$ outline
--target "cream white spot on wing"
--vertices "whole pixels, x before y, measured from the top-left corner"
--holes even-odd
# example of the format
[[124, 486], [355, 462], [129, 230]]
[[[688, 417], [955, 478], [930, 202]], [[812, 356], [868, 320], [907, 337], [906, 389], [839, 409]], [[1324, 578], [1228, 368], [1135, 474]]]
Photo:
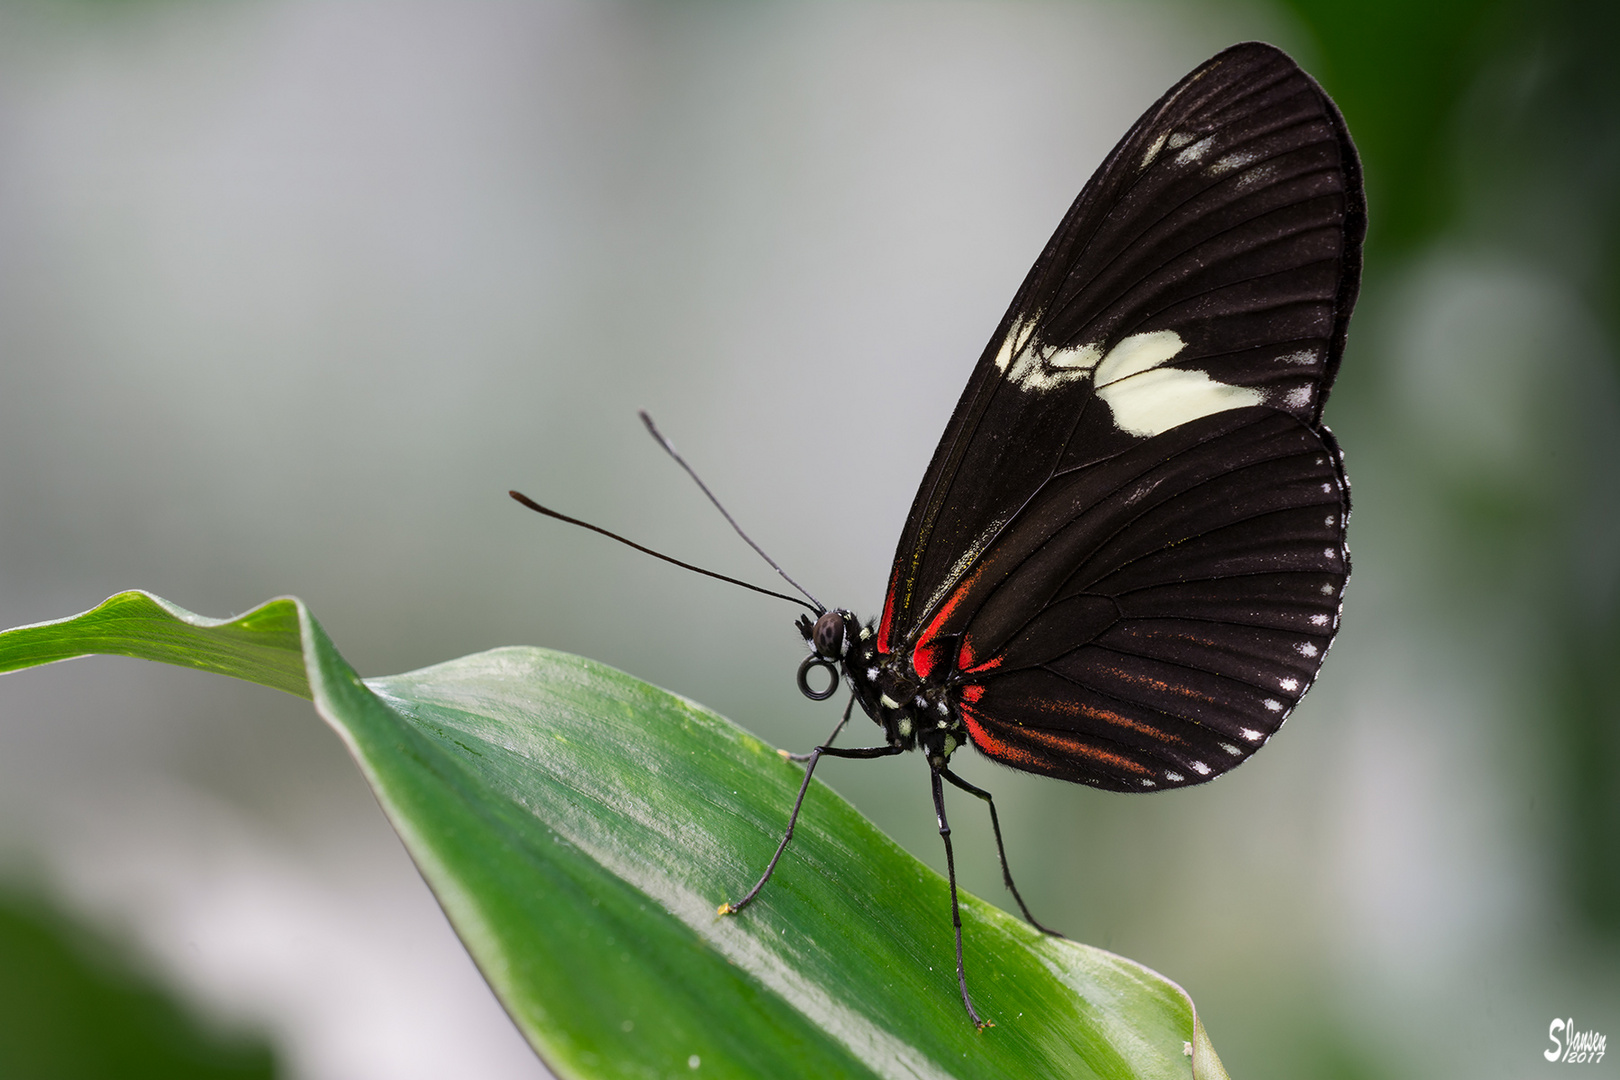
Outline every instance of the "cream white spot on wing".
[[1100, 387], [1154, 368], [1173, 358], [1181, 352], [1186, 344], [1175, 331], [1163, 330], [1130, 335], [1115, 345], [1097, 366], [1096, 379]]
[[1169, 133], [1162, 133], [1148, 148], [1143, 157], [1140, 168], [1144, 170], [1151, 165], [1165, 145]]
[[1222, 750], [1233, 756], [1241, 756], [1243, 752], [1240, 748], [1232, 744], [1223, 742], [1218, 744]]
[[1034, 323], [1030, 321], [1019, 321], [1014, 324], [1002, 344], [995, 361], [997, 368], [1004, 373], [1008, 371], [1010, 365], [1015, 357], [1028, 345], [1034, 329]]
[[1055, 351], [1045, 357], [1044, 363], [1047, 369], [1071, 370], [1087, 372], [1096, 367], [1102, 355], [1099, 347], [1093, 344]]
[[1174, 160], [1176, 165], [1187, 165], [1201, 160], [1212, 148], [1214, 144], [1214, 136], [1210, 135], [1190, 144], [1178, 154]]
[[1182, 351], [1186, 343], [1173, 331], [1164, 330], [1132, 335], [1119, 343], [1097, 364], [1095, 376], [1098, 395], [1109, 405], [1117, 427], [1131, 434], [1149, 438], [1203, 416], [1261, 403], [1264, 395], [1257, 389], [1220, 384], [1201, 371], [1162, 367]]
[[1174, 132], [1169, 135], [1167, 142], [1170, 149], [1179, 149], [1192, 140], [1193, 135], [1185, 132]]
[[1199, 418], [1234, 409], [1260, 404], [1264, 397], [1258, 389], [1220, 384], [1201, 371], [1170, 368], [1155, 368], [1098, 388], [1098, 394], [1111, 408], [1115, 424], [1122, 430], [1134, 435], [1152, 437]]
[[1244, 728], [1239, 731], [1243, 738], [1251, 742], [1258, 742], [1263, 740], [1264, 736], [1263, 732], [1253, 729]]
[[899, 703], [886, 694], [880, 695], [880, 704], [886, 708], [895, 709], [899, 707]]
[[1324, 614], [1312, 615], [1310, 620], [1313, 625], [1324, 627], [1328, 625], [1330, 620], [1329, 616]]
[[1330, 583], [1322, 585], [1320, 590], [1323, 595], [1333, 595], [1335, 591], [1334, 585]]
[[1282, 703], [1274, 699], [1266, 699], [1262, 704], [1268, 711], [1275, 712], [1280, 712], [1284, 709]]
[[1234, 185], [1236, 189], [1241, 190], [1271, 180], [1277, 173], [1276, 165], [1268, 163], [1249, 170], [1239, 177]]
[[1314, 350], [1307, 349], [1279, 357], [1278, 361], [1285, 364], [1300, 365], [1315, 364], [1317, 356]]
[[1155, 781], [1144, 778], [1140, 780], [1140, 784], [1144, 787], [1148, 787], [1150, 788], [1156, 786]]
[[1181, 782], [1186, 778], [1181, 774], [1173, 771], [1169, 771], [1164, 774], [1165, 779], [1172, 782]]
[[1309, 406], [1312, 400], [1312, 389], [1308, 384], [1290, 389], [1284, 396], [1284, 405], [1289, 408], [1303, 408]]
[[1329, 548], [1323, 550], [1324, 557], [1330, 560], [1338, 559], [1338, 553], [1335, 549]]
[[1227, 154], [1213, 162], [1207, 169], [1210, 176], [1219, 176], [1251, 164], [1259, 158], [1259, 152], [1251, 149]]
[[1216, 382], [1206, 372], [1162, 366], [1182, 352], [1186, 344], [1174, 330], [1151, 331], [1128, 336], [1104, 354], [1097, 343], [1049, 351], [1035, 338], [1033, 320], [1016, 323], [1004, 340], [994, 362], [1007, 380], [1030, 393], [1048, 392], [1089, 376], [1095, 380], [1098, 395], [1109, 405], [1117, 427], [1131, 434], [1149, 438], [1198, 418], [1233, 409], [1263, 403], [1264, 395], [1257, 389]]
[[1193, 761], [1190, 766], [1201, 775], [1209, 775], [1212, 769], [1205, 763], [1201, 761]]
[[1302, 656], [1309, 658], [1313, 658], [1318, 655], [1319, 651], [1318, 647], [1312, 643], [1308, 642], [1303, 642], [1296, 645], [1295, 648]]
[[1293, 692], [1298, 689], [1299, 683], [1297, 679], [1289, 677], [1279, 680], [1279, 687], [1287, 692]]
[[1034, 336], [1035, 323], [1031, 320], [1025, 320], [1015, 324], [1009, 332], [996, 356], [995, 364], [1008, 381], [1029, 392], [1044, 392], [1063, 386], [1086, 377], [1101, 358], [1101, 349], [1094, 344], [1052, 351], [1044, 351]]

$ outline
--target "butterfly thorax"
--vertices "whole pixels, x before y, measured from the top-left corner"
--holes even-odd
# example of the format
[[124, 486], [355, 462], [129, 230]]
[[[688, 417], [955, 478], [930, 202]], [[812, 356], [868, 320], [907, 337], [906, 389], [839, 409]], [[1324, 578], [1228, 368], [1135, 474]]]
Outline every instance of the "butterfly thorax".
[[919, 677], [906, 652], [886, 653], [878, 649], [873, 622], [862, 626], [851, 612], [841, 610], [823, 615], [805, 635], [820, 660], [840, 666], [843, 677], [866, 714], [883, 729], [888, 745], [906, 750], [921, 748], [932, 766], [943, 766], [953, 753], [969, 740], [956, 698], [958, 692], [944, 679]]

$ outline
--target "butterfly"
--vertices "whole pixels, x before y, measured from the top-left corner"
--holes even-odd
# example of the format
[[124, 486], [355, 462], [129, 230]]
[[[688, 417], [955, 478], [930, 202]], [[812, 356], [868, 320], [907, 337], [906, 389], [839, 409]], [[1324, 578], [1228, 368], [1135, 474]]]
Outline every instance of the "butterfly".
[[[1359, 283], [1366, 212], [1359, 160], [1339, 110], [1318, 84], [1276, 47], [1247, 42], [1222, 51], [1178, 82], [1133, 125], [1080, 193], [1024, 280], [973, 372], [924, 475], [899, 540], [881, 614], [874, 622], [812, 600], [797, 626], [811, 650], [797, 671], [800, 691], [819, 701], [847, 685], [851, 700], [831, 738], [802, 756], [807, 770], [784, 837], [756, 885], [720, 913], [737, 913], [759, 894], [785, 850], [819, 758], [879, 758], [920, 750], [927, 760], [950, 886], [959, 990], [970, 1019], [984, 1025], [967, 989], [954, 863], [942, 789], [947, 783], [987, 803], [1005, 882], [1027, 919], [1043, 931], [1012, 883], [992, 795], [955, 775], [949, 762], [965, 746], [1012, 768], [1113, 791], [1154, 792], [1202, 784], [1244, 762], [1276, 732], [1315, 679], [1338, 627], [1348, 571], [1349, 488], [1339, 447], [1320, 417], [1341, 358]], [[857, 702], [883, 733], [873, 746], [834, 746]]]

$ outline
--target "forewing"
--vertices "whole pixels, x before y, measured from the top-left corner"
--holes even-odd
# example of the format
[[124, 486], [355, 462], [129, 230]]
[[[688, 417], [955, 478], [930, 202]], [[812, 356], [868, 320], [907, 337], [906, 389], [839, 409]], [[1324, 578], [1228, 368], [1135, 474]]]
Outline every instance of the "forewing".
[[1186, 423], [1235, 409], [1264, 406], [1315, 430], [1337, 366], [1358, 283], [1365, 218], [1358, 159], [1333, 102], [1284, 53], [1252, 42], [1225, 50], [1181, 81], [1137, 122], [1082, 191], [1022, 285], [972, 376], [921, 484], [899, 544], [878, 637], [884, 652], [908, 648], [1024, 505], [1055, 475], [1128, 452]]

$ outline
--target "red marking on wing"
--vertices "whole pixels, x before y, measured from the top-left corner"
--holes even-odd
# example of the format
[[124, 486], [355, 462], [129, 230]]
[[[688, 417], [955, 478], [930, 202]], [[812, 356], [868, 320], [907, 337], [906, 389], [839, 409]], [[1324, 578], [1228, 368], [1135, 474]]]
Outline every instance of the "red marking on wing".
[[917, 675], [928, 679], [946, 658], [945, 642], [939, 639], [925, 639], [918, 642], [913, 651], [913, 668]]
[[878, 651], [885, 654], [893, 652], [890, 643], [897, 595], [900, 585], [901, 566], [898, 562], [893, 570], [879, 625], [876, 642]]
[[1046, 702], [1046, 707], [1056, 712], [1067, 712], [1135, 732], [1162, 742], [1185, 746], [1185, 741], [1160, 727], [1131, 718], [1115, 711], [1080, 702]]
[[975, 665], [970, 641], [964, 635], [963, 644], [958, 657], [957, 666], [958, 670], [964, 673], [978, 673], [990, 671], [1000, 666], [1004, 661], [1004, 655], [998, 654], [980, 664]]
[[971, 684], [963, 687], [961, 694], [963, 700], [970, 703], [976, 702], [983, 696], [985, 689], [984, 685], [975, 684]]
[[[1078, 737], [1030, 728], [1018, 728], [1018, 737], [1045, 750], [1055, 757], [1081, 760], [1137, 776], [1148, 776], [1152, 770], [1138, 762], [1122, 755], [1105, 750]], [[970, 709], [963, 707], [961, 712], [975, 746], [988, 755], [1031, 771], [1039, 771], [1044, 762], [1030, 747], [1016, 745], [997, 735]]]
[[[959, 583], [919, 636], [914, 648], [913, 665], [918, 674], [925, 677], [944, 659], [940, 636], [943, 627], [965, 600], [983, 569], [982, 565], [978, 570]], [[880, 634], [880, 649], [884, 648]], [[888, 609], [886, 605], [885, 616], [887, 620]]]

